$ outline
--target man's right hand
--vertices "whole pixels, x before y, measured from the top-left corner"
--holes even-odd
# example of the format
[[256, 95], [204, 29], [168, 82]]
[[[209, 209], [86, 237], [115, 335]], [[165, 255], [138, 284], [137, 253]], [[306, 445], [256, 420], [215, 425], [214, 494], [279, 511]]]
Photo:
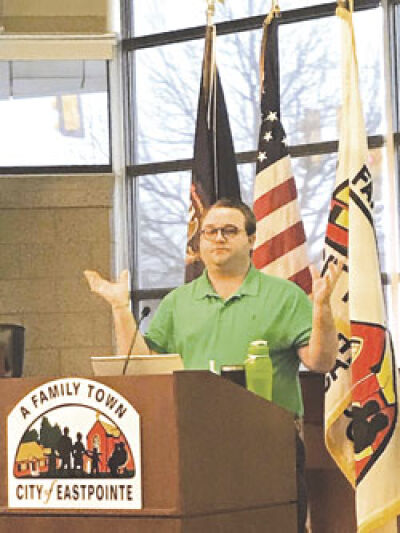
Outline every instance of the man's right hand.
[[116, 282], [111, 282], [103, 278], [97, 271], [85, 270], [84, 274], [89, 284], [91, 290], [101, 296], [116, 309], [121, 307], [129, 307], [130, 302], [129, 279], [129, 274], [128, 270], [123, 270]]

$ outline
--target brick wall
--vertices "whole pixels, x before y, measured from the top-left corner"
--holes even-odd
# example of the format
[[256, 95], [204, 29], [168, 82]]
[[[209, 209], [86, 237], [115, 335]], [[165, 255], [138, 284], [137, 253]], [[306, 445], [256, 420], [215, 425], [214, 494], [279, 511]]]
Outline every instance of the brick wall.
[[0, 323], [12, 323], [24, 325], [26, 329], [26, 342], [24, 375], [38, 375], [55, 376], [80, 374], [91, 375], [90, 356], [112, 353], [112, 326], [110, 309], [101, 299], [89, 291], [83, 272], [86, 268], [100, 271], [105, 276], [109, 277], [112, 252], [112, 203], [113, 177], [101, 175], [82, 175], [78, 176], [0, 177]]

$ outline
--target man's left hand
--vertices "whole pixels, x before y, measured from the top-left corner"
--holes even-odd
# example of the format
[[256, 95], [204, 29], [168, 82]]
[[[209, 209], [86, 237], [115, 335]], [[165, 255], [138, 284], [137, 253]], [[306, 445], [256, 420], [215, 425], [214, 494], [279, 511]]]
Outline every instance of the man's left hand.
[[322, 277], [315, 265], [310, 265], [310, 270], [312, 278], [312, 293], [311, 297], [314, 304], [324, 305], [325, 304], [329, 304], [330, 297], [341, 273], [343, 268], [343, 262], [338, 262], [337, 264], [330, 262], [324, 275]]

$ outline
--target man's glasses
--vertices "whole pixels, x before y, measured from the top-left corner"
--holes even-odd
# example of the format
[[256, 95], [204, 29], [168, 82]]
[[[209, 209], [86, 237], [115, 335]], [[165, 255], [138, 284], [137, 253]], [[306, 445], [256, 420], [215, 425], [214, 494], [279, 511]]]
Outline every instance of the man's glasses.
[[206, 239], [210, 241], [214, 241], [218, 238], [218, 233], [221, 232], [222, 237], [226, 240], [230, 240], [237, 236], [241, 232], [245, 230], [239, 228], [233, 225], [227, 225], [220, 227], [206, 227], [202, 229], [200, 233]]

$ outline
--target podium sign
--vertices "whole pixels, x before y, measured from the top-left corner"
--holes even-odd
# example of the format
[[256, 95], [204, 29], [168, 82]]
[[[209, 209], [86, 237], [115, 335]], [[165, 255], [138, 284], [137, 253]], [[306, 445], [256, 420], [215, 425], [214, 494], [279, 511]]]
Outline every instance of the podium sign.
[[[296, 532], [297, 522], [295, 430], [292, 414], [227, 380], [205, 371], [180, 371], [170, 375], [96, 377], [92, 379], [74, 377], [52, 380], [44, 377], [0, 379], [0, 424], [8, 430], [0, 434], [0, 532], [42, 533], [48, 531], [63, 533], [94, 533], [111, 530], [120, 533], [199, 533], [205, 531], [224, 533], [273, 533], [277, 531]], [[121, 465], [122, 451], [126, 451], [126, 462]], [[123, 450], [115, 446], [123, 442]]]
[[116, 391], [104, 384], [86, 379], [73, 377], [46, 382], [29, 392], [14, 406], [7, 419], [8, 451], [8, 507], [13, 508], [54, 509], [140, 509], [142, 505], [140, 439], [140, 417], [132, 405]]

